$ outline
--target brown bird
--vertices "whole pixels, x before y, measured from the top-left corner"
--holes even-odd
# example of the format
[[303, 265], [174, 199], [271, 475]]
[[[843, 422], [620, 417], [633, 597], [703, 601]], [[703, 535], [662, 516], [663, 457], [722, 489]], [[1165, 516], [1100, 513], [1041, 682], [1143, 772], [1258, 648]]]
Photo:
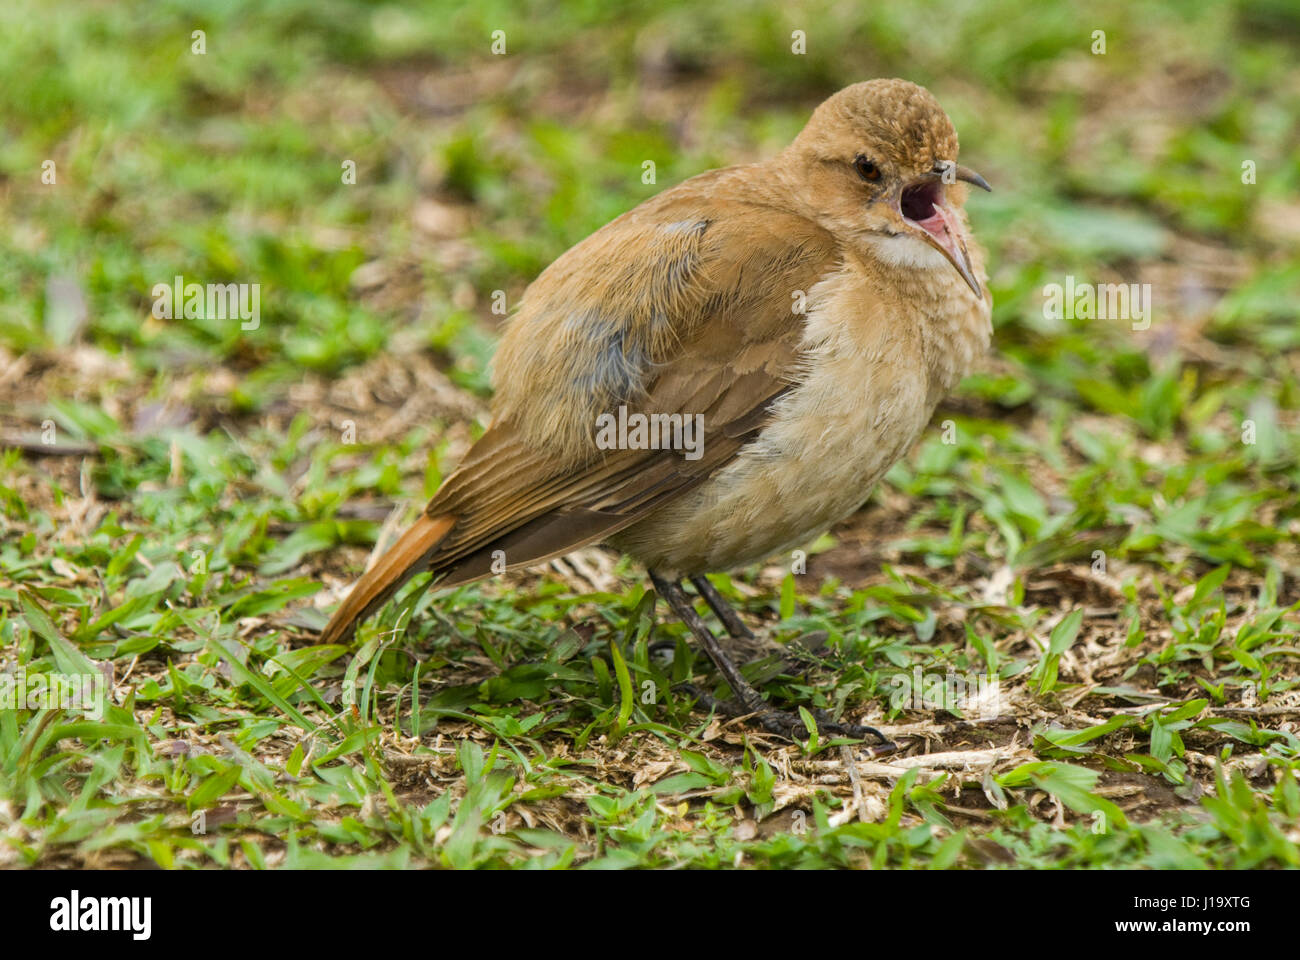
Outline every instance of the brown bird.
[[[770, 160], [706, 172], [656, 196], [616, 219], [562, 255], [529, 286], [495, 356], [493, 422], [407, 532], [365, 573], [331, 618], [323, 637], [338, 643], [414, 574], [429, 570], [440, 588], [466, 583], [506, 569], [532, 565], [600, 541], [644, 563], [655, 588], [694, 635], [733, 692], [728, 712], [755, 713], [767, 729], [787, 734], [802, 727], [796, 715], [772, 709], [733, 663], [682, 589], [688, 577], [732, 637], [750, 632], [704, 576], [755, 562], [808, 541], [857, 509], [883, 474], [916, 442], [939, 402], [989, 346], [991, 307], [981, 253], [971, 240], [963, 208], [968, 183], [989, 189], [982, 177], [957, 163], [958, 138], [950, 120], [929, 91], [900, 79], [881, 79], [851, 85], [823, 102], [790, 146]], [[822, 718], [826, 729], [855, 736], [880, 733]]]

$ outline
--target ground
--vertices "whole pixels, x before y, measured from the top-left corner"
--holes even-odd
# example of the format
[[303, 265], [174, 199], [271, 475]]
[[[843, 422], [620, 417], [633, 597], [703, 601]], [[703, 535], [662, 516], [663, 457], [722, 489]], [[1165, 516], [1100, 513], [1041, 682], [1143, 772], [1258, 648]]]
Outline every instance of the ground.
[[[617, 15], [585, 4], [408, 6], [291, 0], [266, 7], [19, 2], [0, 11], [0, 598], [0, 673], [102, 675], [112, 695], [100, 716], [33, 702], [0, 709], [0, 866], [85, 866], [1300, 867], [1300, 380], [1299, 69], [1293, 56], [1300, 16], [1288, 3], [1033, 5], [775, 5], [705, 11], [692, 4], [635, 3]], [[489, 359], [504, 316], [540, 268], [609, 219], [691, 174], [778, 151], [826, 94], [869, 76], [903, 76], [930, 87], [955, 120], [965, 161], [995, 185], [968, 205], [991, 267], [995, 347], [858, 513], [803, 552], [713, 579], [760, 635], [740, 652], [771, 701], [789, 709], [822, 708], [889, 733], [901, 750], [880, 758], [814, 729], [796, 744], [701, 709], [678, 684], [719, 682], [632, 563], [600, 549], [454, 591], [409, 590], [346, 646], [321, 646], [317, 631], [375, 548], [411, 517], [486, 424]], [[154, 317], [154, 287], [185, 282], [260, 284], [260, 321]], [[1149, 283], [1149, 316], [1074, 316], [1049, 309], [1051, 284]], [[987, 693], [979, 702], [940, 694], [955, 681]]]

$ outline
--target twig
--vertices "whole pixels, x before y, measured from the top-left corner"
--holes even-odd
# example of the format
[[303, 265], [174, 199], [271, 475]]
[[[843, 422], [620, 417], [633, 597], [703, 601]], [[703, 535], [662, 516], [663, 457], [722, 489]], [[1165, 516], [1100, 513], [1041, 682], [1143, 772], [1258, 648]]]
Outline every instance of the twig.
[[[972, 768], [985, 766], [1014, 756], [1019, 751], [1002, 748], [966, 751], [958, 751], [897, 758], [889, 762], [873, 761], [861, 761], [851, 765], [857, 776], [899, 778], [915, 767], [924, 770], [948, 770], [972, 772]], [[842, 781], [851, 779], [845, 765], [839, 761], [813, 760], [792, 760], [792, 768], [802, 773], [811, 775], [838, 774]]]
[[864, 795], [861, 781], [850, 747], [846, 744], [842, 744], [839, 749], [842, 765], [847, 771], [852, 787], [852, 800], [859, 822], [868, 822]]

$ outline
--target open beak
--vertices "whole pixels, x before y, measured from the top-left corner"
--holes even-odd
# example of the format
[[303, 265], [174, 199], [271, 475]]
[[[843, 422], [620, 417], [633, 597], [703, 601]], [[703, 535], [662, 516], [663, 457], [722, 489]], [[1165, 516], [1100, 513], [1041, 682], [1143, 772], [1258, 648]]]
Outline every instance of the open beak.
[[916, 230], [920, 236], [943, 254], [967, 283], [978, 298], [984, 298], [984, 293], [974, 274], [960, 220], [956, 212], [944, 202], [943, 185], [945, 181], [962, 180], [991, 192], [991, 188], [979, 174], [963, 166], [940, 162], [931, 173], [917, 179], [903, 189], [899, 197], [899, 212], [908, 224]]

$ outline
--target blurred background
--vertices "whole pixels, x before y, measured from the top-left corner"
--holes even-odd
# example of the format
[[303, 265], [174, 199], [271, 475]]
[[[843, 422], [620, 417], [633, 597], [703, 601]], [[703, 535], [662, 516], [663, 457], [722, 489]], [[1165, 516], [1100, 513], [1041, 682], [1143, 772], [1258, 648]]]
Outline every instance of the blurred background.
[[[1295, 688], [1293, 603], [1300, 599], [1300, 7], [1294, 0], [860, 3], [841, 0], [707, 4], [672, 0], [436, 3], [6, 0], [0, 7], [0, 448], [0, 548], [0, 642], [52, 664], [51, 617], [95, 660], [133, 671], [138, 724], [166, 705], [177, 725], [149, 727], [149, 739], [193, 735], [189, 723], [239, 716], [238, 743], [291, 756], [283, 704], [326, 711], [372, 648], [343, 673], [343, 649], [300, 648], [366, 559], [386, 518], [431, 494], [486, 422], [490, 357], [505, 316], [537, 273], [572, 244], [653, 194], [707, 169], [768, 156], [785, 146], [824, 97], [857, 80], [896, 75], [929, 87], [954, 120], [965, 161], [995, 187], [968, 203], [974, 234], [988, 250], [995, 323], [994, 351], [935, 416], [956, 425], [954, 443], [932, 429], [856, 517], [810, 547], [809, 581], [778, 567], [750, 570], [725, 587], [750, 613], [794, 634], [821, 628], [853, 667], [832, 671], [828, 688], [782, 687], [812, 703], [881, 707], [884, 675], [927, 655], [998, 673], [1019, 691], [1034, 662], [1037, 695], [1056, 683], [1039, 641], [1068, 608], [1087, 608], [1088, 659], [1061, 661], [1062, 677], [1112, 683], [1103, 703], [1132, 705], [1120, 683], [1221, 704], [1240, 686], [1261, 697]], [[595, 552], [499, 606], [468, 592], [415, 619], [421, 643], [369, 670], [388, 710], [436, 639], [426, 675], [459, 682], [456, 704], [510, 712], [545, 692], [536, 672], [512, 687], [505, 666], [552, 657], [558, 623], [580, 608], [565, 657], [586, 649], [563, 712], [536, 729], [582, 745], [618, 704], [601, 653], [639, 602], [636, 573]], [[1186, 848], [1121, 837], [1102, 855], [1158, 865], [1297, 859], [1295, 842], [1248, 852], [1227, 825]], [[1051, 316], [1043, 291], [1074, 282], [1151, 284], [1151, 323]], [[153, 288], [183, 282], [258, 284], [261, 321], [155, 315]], [[1145, 813], [1189, 805], [1181, 743], [1152, 732]], [[137, 824], [102, 841], [170, 864], [165, 827]], [[1054, 862], [1056, 837], [1026, 813], [1012, 857]], [[1076, 813], [1096, 809], [1036, 767], [1005, 782], [1057, 792]], [[237, 636], [262, 668], [252, 681], [211, 645]], [[1285, 765], [1298, 763], [1295, 735], [1238, 728], [1243, 743], [1288, 742]], [[330, 825], [340, 849], [398, 836]], [[67, 804], [57, 765], [38, 787], [55, 809]], [[81, 841], [95, 825], [73, 810], [61, 842]], [[190, 805], [211, 804], [242, 775], [237, 768]], [[592, 815], [598, 832], [645, 799]], [[513, 716], [490, 718], [501, 737], [522, 735]], [[292, 656], [302, 688], [270, 660]], [[1086, 820], [1071, 843], [1096, 852]], [[322, 767], [336, 794], [348, 768]], [[242, 718], [249, 702], [277, 721]]]

